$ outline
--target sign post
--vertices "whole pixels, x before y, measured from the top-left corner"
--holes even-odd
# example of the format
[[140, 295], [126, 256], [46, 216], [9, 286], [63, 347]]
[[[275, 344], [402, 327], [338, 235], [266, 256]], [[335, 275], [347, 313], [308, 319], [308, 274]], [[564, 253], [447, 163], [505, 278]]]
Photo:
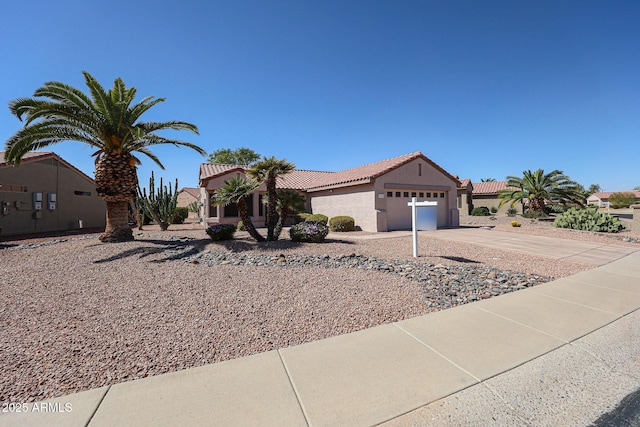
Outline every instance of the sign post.
[[413, 197], [411, 202], [408, 202], [408, 206], [410, 206], [412, 210], [412, 222], [413, 244], [413, 257], [418, 258], [418, 230], [437, 230], [437, 201], [428, 201], [418, 202], [416, 197]]

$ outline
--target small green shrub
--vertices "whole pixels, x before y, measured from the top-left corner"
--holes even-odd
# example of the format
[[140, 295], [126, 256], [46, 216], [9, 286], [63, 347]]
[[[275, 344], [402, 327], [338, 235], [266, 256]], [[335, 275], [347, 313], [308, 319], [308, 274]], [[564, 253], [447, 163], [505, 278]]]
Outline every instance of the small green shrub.
[[355, 230], [355, 222], [353, 218], [349, 216], [337, 216], [329, 219], [329, 227], [330, 231], [337, 232], [349, 232]]
[[210, 237], [213, 241], [227, 240], [232, 239], [234, 234], [236, 230], [236, 226], [233, 224], [215, 224], [207, 227], [206, 232]]
[[526, 212], [522, 214], [522, 217], [530, 219], [534, 219], [546, 217], [547, 215], [544, 211], [540, 211], [528, 210]]
[[560, 214], [565, 212], [566, 210], [566, 206], [561, 204], [550, 204], [545, 207], [545, 213], [549, 214], [552, 213]]
[[610, 208], [616, 209], [627, 208], [636, 203], [636, 196], [632, 193], [623, 193], [617, 192], [619, 193], [613, 193], [609, 198]]
[[517, 209], [515, 208], [508, 208], [506, 212], [507, 216], [513, 217], [516, 216], [517, 212]]
[[626, 228], [618, 219], [606, 213], [591, 209], [582, 209], [572, 208], [556, 218], [552, 225], [556, 227], [598, 232], [605, 232], [616, 233]]
[[493, 205], [490, 209], [490, 212], [494, 214], [498, 212], [498, 209], [494, 206]]
[[490, 212], [489, 208], [483, 206], [481, 207], [474, 207], [471, 213], [472, 216], [489, 216], [490, 214]]
[[294, 223], [296, 224], [304, 221], [312, 215], [309, 213], [299, 213], [295, 215], [294, 219]]
[[329, 233], [329, 229], [325, 223], [318, 221], [305, 221], [294, 225], [290, 229], [290, 234], [291, 240], [298, 242], [309, 242], [318, 243], [323, 242], [325, 238]]
[[327, 225], [329, 219], [326, 215], [320, 214], [312, 214], [305, 219], [306, 222], [313, 221], [321, 222], [325, 225]]
[[183, 224], [186, 218], [187, 220], [189, 213], [189, 209], [186, 207], [177, 207], [174, 211], [172, 220], [172, 224]]
[[242, 221], [238, 221], [236, 228], [237, 228], [237, 231], [247, 231], [245, 227], [244, 226]]

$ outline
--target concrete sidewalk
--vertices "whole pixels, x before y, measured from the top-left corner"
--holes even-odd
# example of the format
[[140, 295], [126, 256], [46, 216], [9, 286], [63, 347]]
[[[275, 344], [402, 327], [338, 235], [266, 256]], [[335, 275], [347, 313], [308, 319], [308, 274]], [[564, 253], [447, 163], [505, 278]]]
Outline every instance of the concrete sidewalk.
[[640, 251], [598, 268], [521, 291], [399, 322], [296, 346], [196, 368], [133, 381], [53, 399], [40, 408], [50, 412], [35, 412], [31, 403], [27, 413], [0, 415], [0, 425], [129, 426], [290, 425], [294, 426], [353, 425], [521, 425], [588, 425], [640, 385]]

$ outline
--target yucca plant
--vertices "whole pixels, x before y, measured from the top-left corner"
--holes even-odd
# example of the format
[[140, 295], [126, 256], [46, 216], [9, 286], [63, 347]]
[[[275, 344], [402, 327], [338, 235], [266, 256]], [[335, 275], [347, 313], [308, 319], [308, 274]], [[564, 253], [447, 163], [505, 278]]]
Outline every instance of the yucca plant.
[[163, 186], [162, 177], [160, 180], [160, 186], [156, 192], [153, 172], [152, 171], [149, 184], [149, 195], [147, 195], [146, 189], [137, 188], [138, 198], [138, 204], [142, 209], [143, 215], [153, 219], [160, 227], [162, 231], [166, 231], [171, 223], [177, 206], [178, 186], [177, 178], [173, 192], [170, 187]]

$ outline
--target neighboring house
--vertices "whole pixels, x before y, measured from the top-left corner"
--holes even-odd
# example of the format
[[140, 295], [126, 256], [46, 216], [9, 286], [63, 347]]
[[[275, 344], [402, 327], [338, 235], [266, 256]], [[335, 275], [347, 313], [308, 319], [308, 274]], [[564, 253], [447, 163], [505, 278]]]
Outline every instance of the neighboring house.
[[[188, 207], [191, 203], [199, 201], [200, 192], [200, 188], [190, 188], [184, 187], [178, 192], [177, 201], [177, 207]], [[197, 218], [198, 214], [195, 212], [189, 212], [188, 218]]]
[[[277, 188], [298, 190], [305, 198], [308, 212], [324, 214], [329, 217], [344, 215], [353, 217], [357, 226], [366, 231], [378, 232], [411, 228], [411, 210], [407, 204], [414, 196], [420, 201], [438, 201], [437, 222], [439, 227], [458, 227], [459, 215], [456, 205], [457, 191], [460, 181], [418, 151], [416, 152], [338, 172], [295, 170], [278, 181]], [[210, 205], [211, 195], [229, 179], [235, 176], [245, 176], [245, 170], [242, 166], [230, 165], [202, 164], [200, 168], [200, 199], [203, 203], [203, 215], [207, 224], [216, 223], [235, 222], [239, 220], [235, 206], [216, 207]], [[265, 224], [263, 200], [266, 189], [264, 184], [249, 198], [249, 213], [258, 227]]]
[[[506, 214], [506, 212], [511, 206], [511, 202], [507, 202], [500, 207], [500, 203], [502, 200], [499, 196], [499, 191], [507, 189], [507, 181], [491, 181], [489, 182], [482, 182], [472, 183], [472, 198], [471, 203], [472, 209], [479, 207], [496, 208], [498, 214]], [[517, 209], [518, 213], [523, 213], [523, 206], [521, 202], [517, 202], [513, 207]]]
[[640, 191], [630, 190], [629, 191], [609, 192], [598, 192], [593, 194], [587, 198], [587, 205], [596, 205], [602, 208], [609, 208], [609, 199], [612, 194], [617, 193], [633, 193], [636, 197], [636, 202], [640, 204]]
[[459, 210], [461, 215], [470, 215], [471, 211], [473, 207], [473, 202], [472, 197], [473, 185], [468, 177], [464, 179], [460, 180], [460, 185], [457, 191], [457, 206]]
[[9, 235], [68, 230], [93, 227], [104, 227], [106, 222], [106, 203], [97, 196], [94, 180], [52, 152], [32, 152], [25, 154], [20, 165], [16, 167], [7, 164], [4, 157], [4, 152], [0, 152], [0, 225], [2, 229], [2, 235]]

